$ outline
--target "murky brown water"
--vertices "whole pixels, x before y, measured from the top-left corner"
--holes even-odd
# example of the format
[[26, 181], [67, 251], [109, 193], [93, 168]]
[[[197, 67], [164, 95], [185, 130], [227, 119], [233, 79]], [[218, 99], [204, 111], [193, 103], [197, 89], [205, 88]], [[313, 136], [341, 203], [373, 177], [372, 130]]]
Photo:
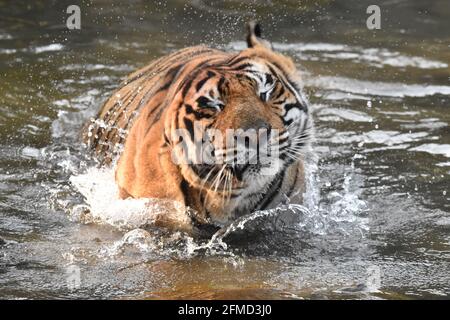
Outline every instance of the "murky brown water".
[[[81, 2], [82, 30], [69, 32], [65, 27], [65, 10], [72, 1], [0, 1], [0, 298], [395, 298], [448, 298], [450, 294], [450, 104], [450, 6], [448, 1], [381, 1], [382, 30], [368, 31], [365, 25], [367, 1], [307, 1], [301, 6], [295, 1], [230, 1], [225, 5], [206, 0], [157, 4], [133, 1], [126, 5], [109, 1]], [[109, 172], [94, 169], [79, 139], [80, 127], [101, 105], [127, 74], [158, 56], [186, 46], [202, 43], [217, 47], [236, 49], [242, 48], [243, 23], [250, 18], [259, 18], [276, 49], [294, 57], [304, 73], [305, 89], [310, 99], [317, 127], [317, 141], [313, 149], [319, 160], [317, 169], [311, 160], [311, 178], [306, 205], [309, 210], [293, 207], [250, 215], [243, 229], [231, 228], [226, 235], [201, 244], [182, 234], [169, 235], [161, 231], [138, 229], [144, 218], [139, 211], [140, 201], [123, 202], [115, 200]], [[80, 287], [70, 289], [67, 282], [70, 265], [80, 269]], [[86, 210], [97, 212], [102, 223], [90, 223]], [[104, 193], [91, 192], [92, 183], [98, 183]], [[282, 222], [285, 216], [298, 222], [288, 227]]]

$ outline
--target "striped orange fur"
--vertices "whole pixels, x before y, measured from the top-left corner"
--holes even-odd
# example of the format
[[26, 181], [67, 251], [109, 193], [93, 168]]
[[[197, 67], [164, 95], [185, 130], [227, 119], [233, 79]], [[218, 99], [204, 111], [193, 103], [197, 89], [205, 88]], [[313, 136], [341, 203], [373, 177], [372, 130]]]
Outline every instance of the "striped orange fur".
[[[312, 125], [306, 100], [301, 91], [299, 74], [292, 59], [272, 50], [269, 42], [260, 38], [260, 27], [249, 23], [247, 39], [248, 48], [239, 52], [227, 52], [200, 46], [186, 48], [155, 60], [147, 66], [131, 74], [103, 106], [95, 119], [88, 124], [85, 134], [85, 141], [104, 165], [108, 165], [117, 157], [116, 180], [122, 198], [157, 198], [174, 200], [193, 210], [192, 225], [199, 227], [212, 225], [220, 226], [248, 212], [275, 207], [285, 199], [289, 198], [291, 202], [301, 203], [304, 186], [303, 150], [309, 141]], [[176, 130], [184, 129], [193, 137], [196, 123], [225, 133], [229, 129], [263, 129], [277, 134], [271, 144], [277, 142], [280, 146], [279, 159], [274, 160], [280, 168], [268, 176], [261, 174], [262, 166], [258, 164], [236, 165], [232, 162], [227, 164], [180, 164], [173, 161], [174, 148], [177, 142]]]

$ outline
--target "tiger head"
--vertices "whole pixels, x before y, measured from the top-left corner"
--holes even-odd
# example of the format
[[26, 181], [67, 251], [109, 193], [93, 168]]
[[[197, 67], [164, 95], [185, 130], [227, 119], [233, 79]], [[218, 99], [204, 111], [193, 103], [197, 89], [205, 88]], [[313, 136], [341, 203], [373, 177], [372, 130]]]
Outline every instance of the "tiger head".
[[[243, 200], [245, 195], [261, 192], [277, 178], [281, 172], [301, 157], [303, 148], [308, 142], [312, 124], [308, 115], [308, 107], [307, 102], [300, 90], [299, 76], [293, 61], [289, 58], [272, 50], [270, 43], [261, 38], [260, 26], [251, 22], [248, 26], [247, 44], [248, 48], [236, 54], [226, 55], [219, 53], [201, 61], [192, 61], [193, 66], [179, 82], [172, 103], [175, 111], [170, 119], [166, 119], [165, 137], [173, 146], [174, 161], [178, 161], [183, 176], [190, 185], [204, 193], [205, 206], [227, 208], [232, 211], [241, 212], [251, 205]], [[229, 218], [211, 215], [211, 220], [225, 222]]]

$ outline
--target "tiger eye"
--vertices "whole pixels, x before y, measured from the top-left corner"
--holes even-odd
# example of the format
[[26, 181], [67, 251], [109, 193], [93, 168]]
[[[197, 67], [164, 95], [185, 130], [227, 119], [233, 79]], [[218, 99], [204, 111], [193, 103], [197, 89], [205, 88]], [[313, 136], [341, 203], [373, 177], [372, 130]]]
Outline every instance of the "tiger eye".
[[207, 98], [203, 96], [199, 97], [196, 101], [199, 107], [203, 108], [207, 108], [210, 107], [211, 101]]

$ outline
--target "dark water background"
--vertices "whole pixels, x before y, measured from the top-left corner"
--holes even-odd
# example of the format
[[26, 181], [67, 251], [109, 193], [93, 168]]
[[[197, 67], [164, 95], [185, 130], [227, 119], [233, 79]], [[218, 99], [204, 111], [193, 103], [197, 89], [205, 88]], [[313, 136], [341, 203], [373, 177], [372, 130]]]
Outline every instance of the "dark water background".
[[[381, 30], [367, 30], [366, 25], [368, 1], [217, 1], [203, 0], [181, 1], [0, 1], [0, 298], [405, 298], [448, 298], [450, 294], [450, 104], [450, 3], [445, 0], [424, 1], [410, 0], [378, 1], [382, 17]], [[317, 140], [312, 152], [320, 159], [307, 197], [309, 212], [299, 211], [295, 227], [278, 224], [285, 213], [282, 209], [253, 217], [240, 229], [230, 231], [228, 236], [208, 243], [199, 243], [181, 234], [169, 235], [157, 230], [144, 231], [134, 226], [117, 227], [117, 223], [91, 223], [84, 213], [95, 205], [109, 210], [104, 196], [95, 194], [87, 200], [69, 180], [75, 176], [85, 186], [103, 179], [103, 172], [89, 171], [92, 164], [79, 140], [80, 127], [101, 105], [128, 73], [157, 57], [180, 48], [201, 43], [227, 49], [243, 48], [243, 24], [251, 18], [261, 21], [266, 37], [274, 42], [274, 47], [295, 59], [304, 75], [305, 90], [310, 99], [317, 127]], [[66, 7], [78, 3], [82, 13], [81, 30], [66, 30]], [[69, 266], [80, 268], [80, 287], [68, 288]], [[116, 202], [117, 211], [129, 211], [131, 204]]]

